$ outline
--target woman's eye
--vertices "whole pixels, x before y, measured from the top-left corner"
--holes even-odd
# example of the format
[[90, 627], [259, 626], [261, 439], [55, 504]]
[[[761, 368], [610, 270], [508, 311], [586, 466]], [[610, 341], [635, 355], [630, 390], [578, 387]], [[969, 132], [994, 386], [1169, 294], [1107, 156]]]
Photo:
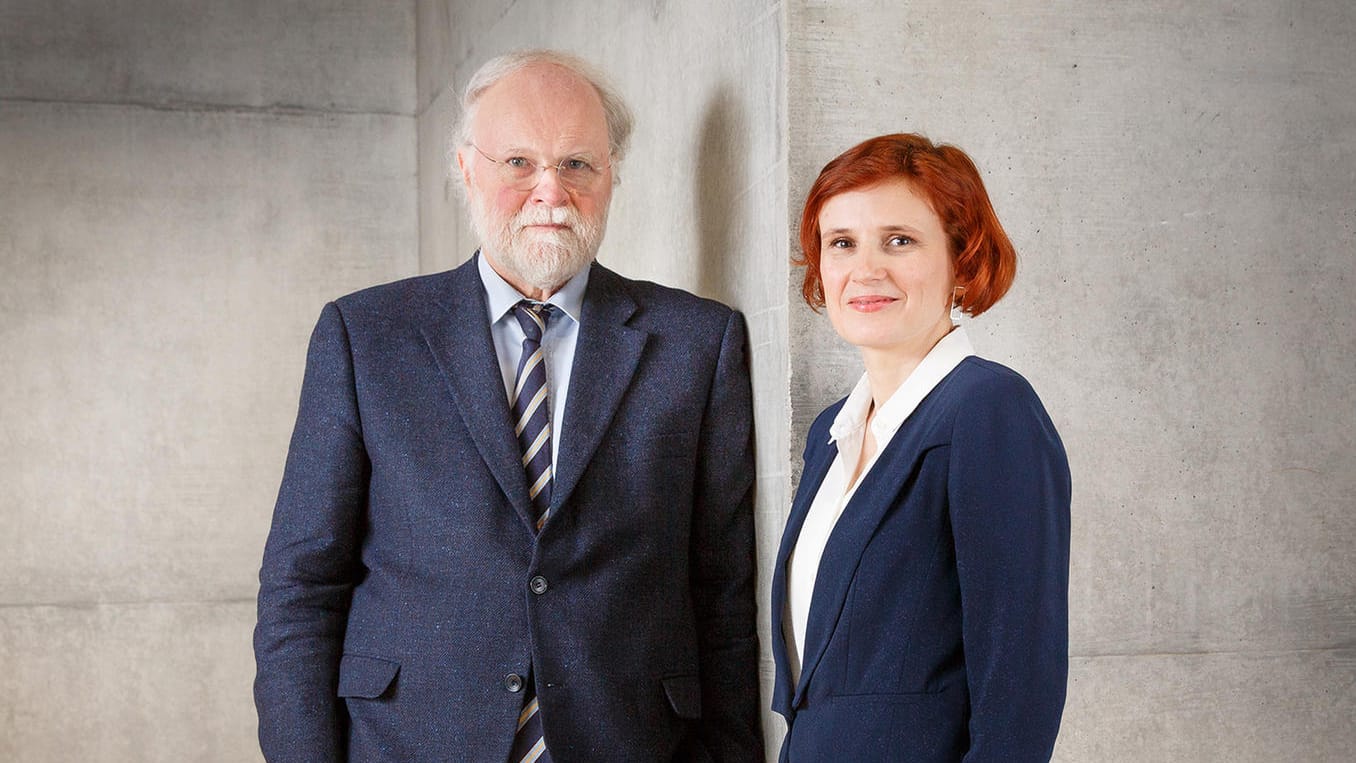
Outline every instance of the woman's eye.
[[842, 249], [846, 249], [851, 248], [853, 244], [851, 240], [844, 238], [837, 238], [830, 241], [828, 245], [829, 248]]
[[913, 240], [907, 236], [903, 235], [896, 235], [890, 237], [887, 242], [889, 246], [906, 246], [914, 242]]

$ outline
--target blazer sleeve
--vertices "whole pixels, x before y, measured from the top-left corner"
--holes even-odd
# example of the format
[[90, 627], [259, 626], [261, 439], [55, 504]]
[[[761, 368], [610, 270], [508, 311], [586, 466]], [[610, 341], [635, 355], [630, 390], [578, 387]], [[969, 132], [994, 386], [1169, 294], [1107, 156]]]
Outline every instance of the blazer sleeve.
[[719, 357], [702, 422], [691, 541], [691, 586], [699, 643], [702, 712], [699, 732], [702, 743], [717, 761], [762, 761], [763, 755], [759, 700], [755, 546], [753, 516], [753, 478], [754, 470], [751, 387], [748, 364], [746, 332], [741, 314], [732, 313], [726, 324]]
[[997, 374], [966, 400], [956, 420], [952, 438], [949, 483], [950, 510], [961, 591], [964, 651], [971, 703], [970, 747], [964, 761], [1046, 761], [1051, 757], [1063, 710], [1067, 676], [1067, 606], [1071, 486], [1066, 454], [1049, 417], [1031, 387], [1020, 376]]
[[297, 418], [262, 563], [254, 644], [257, 670], [254, 688], [261, 748], [267, 761], [343, 761], [346, 715], [337, 696], [338, 670], [351, 595], [356, 577], [361, 521], [365, 508], [370, 469], [361, 434], [352, 358], [347, 331], [338, 307], [332, 303], [325, 307], [311, 338]]

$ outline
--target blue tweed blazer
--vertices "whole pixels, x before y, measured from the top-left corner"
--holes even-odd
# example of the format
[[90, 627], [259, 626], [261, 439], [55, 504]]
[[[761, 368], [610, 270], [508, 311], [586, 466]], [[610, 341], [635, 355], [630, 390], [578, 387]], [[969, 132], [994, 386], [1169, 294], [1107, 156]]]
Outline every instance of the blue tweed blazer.
[[297, 420], [262, 564], [255, 643], [260, 743], [269, 761], [503, 761], [523, 702], [521, 679], [535, 675], [547, 742], [555, 761], [761, 760], [752, 501], [751, 398], [742, 317], [722, 305], [654, 284], [629, 280], [595, 264], [587, 287], [555, 474], [550, 521], [534, 534], [526, 481], [489, 329], [482, 287], [474, 260], [452, 271], [366, 289], [325, 306], [312, 337]]
[[892, 438], [858, 488], [828, 540], [813, 590], [800, 681], [792, 686], [783, 631], [787, 563], [816, 492], [837, 453], [828, 432], [843, 400], [821, 412], [808, 433], [803, 472], [774, 567], [771, 628], [776, 674], [773, 709], [786, 717], [789, 729], [781, 753], [782, 761], [1048, 761], [1060, 725], [1067, 675], [1067, 590], [1070, 529], [1070, 476], [1064, 448], [1040, 400], [1022, 376], [998, 364], [972, 357], [963, 360], [920, 404]]

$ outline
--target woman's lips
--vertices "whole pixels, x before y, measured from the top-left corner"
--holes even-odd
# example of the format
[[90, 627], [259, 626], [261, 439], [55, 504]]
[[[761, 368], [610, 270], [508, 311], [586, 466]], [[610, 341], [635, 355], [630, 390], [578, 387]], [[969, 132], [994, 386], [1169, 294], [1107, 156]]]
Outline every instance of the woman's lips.
[[866, 313], [875, 312], [884, 309], [898, 300], [891, 297], [873, 295], [849, 298], [847, 301], [848, 306], [857, 311]]

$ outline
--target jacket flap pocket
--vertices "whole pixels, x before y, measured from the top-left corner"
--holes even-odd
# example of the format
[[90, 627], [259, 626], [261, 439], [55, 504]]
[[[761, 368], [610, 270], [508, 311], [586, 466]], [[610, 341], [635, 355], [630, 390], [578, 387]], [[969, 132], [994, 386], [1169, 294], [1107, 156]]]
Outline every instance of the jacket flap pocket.
[[701, 687], [697, 675], [681, 675], [661, 678], [666, 697], [677, 716], [687, 719], [697, 719], [701, 717]]
[[374, 699], [379, 697], [387, 691], [393, 683], [399, 669], [399, 664], [388, 660], [356, 654], [343, 654], [339, 671], [338, 696]]

